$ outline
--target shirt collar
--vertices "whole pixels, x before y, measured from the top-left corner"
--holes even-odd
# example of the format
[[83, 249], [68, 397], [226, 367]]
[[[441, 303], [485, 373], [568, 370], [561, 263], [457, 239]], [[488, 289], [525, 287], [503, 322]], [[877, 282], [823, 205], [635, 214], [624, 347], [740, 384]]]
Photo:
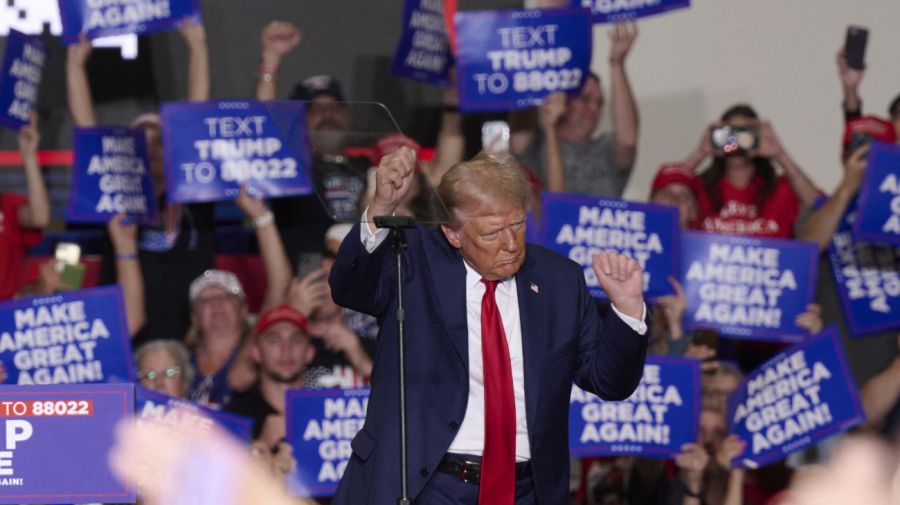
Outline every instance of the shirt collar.
[[[473, 289], [481, 284], [481, 279], [484, 277], [476, 271], [464, 260], [463, 261], [466, 271], [466, 286], [467, 290]], [[504, 289], [508, 286], [510, 286], [515, 277], [511, 276], [502, 280], [498, 285], [498, 289]]]

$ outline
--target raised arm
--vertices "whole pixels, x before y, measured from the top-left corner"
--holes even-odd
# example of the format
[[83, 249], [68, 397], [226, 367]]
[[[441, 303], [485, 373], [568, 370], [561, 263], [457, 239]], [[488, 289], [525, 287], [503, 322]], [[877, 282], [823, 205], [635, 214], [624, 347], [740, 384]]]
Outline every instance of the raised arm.
[[847, 208], [858, 192], [867, 163], [868, 146], [862, 146], [851, 154], [849, 158], [844, 162], [844, 176], [835, 191], [819, 208], [815, 210], [795, 232], [795, 239], [810, 241], [818, 243], [821, 251], [827, 249], [840, 224], [842, 218]]
[[612, 119], [615, 151], [617, 167], [621, 170], [630, 170], [635, 162], [638, 141], [639, 123], [639, 117], [638, 108], [625, 69], [625, 60], [633, 45], [638, 33], [636, 24], [632, 23], [618, 23], [613, 26], [609, 33], [611, 47], [609, 59], [610, 67], [612, 107], [613, 114]]
[[273, 21], [263, 28], [261, 35], [261, 51], [256, 90], [256, 99], [261, 100], [274, 100], [277, 96], [277, 76], [283, 57], [295, 48], [299, 43], [302, 37], [301, 31], [292, 23], [281, 21]]
[[804, 171], [793, 159], [784, 148], [769, 121], [760, 121], [759, 126], [759, 146], [758, 155], [772, 159], [781, 167], [791, 186], [804, 206], [811, 206], [821, 193]]
[[845, 120], [849, 120], [862, 114], [862, 103], [858, 92], [859, 86], [864, 75], [864, 69], [861, 70], [850, 68], [847, 63], [845, 50], [843, 48], [837, 52], [837, 61], [838, 71], [841, 83], [843, 100], [842, 104]]
[[179, 29], [181, 36], [188, 48], [188, 101], [204, 101], [210, 99], [210, 80], [209, 57], [205, 28], [202, 22], [197, 23], [187, 18]]
[[861, 389], [861, 402], [867, 419], [863, 427], [872, 428], [880, 427], [900, 396], [900, 358], [895, 358], [892, 364], [869, 380]]
[[80, 127], [88, 127], [95, 126], [97, 122], [85, 65], [93, 49], [89, 40], [83, 39], [78, 43], [70, 45], [67, 49], [66, 72], [68, 106], [74, 125]]
[[261, 199], [250, 196], [244, 186], [241, 190], [236, 202], [251, 221], [255, 230], [266, 278], [266, 291], [261, 310], [264, 311], [281, 303], [285, 300], [292, 275], [291, 266], [284, 249], [280, 235], [274, 221], [274, 216]]
[[144, 293], [144, 283], [138, 256], [137, 239], [137, 224], [124, 224], [125, 214], [120, 214], [111, 218], [107, 225], [107, 229], [114, 248], [117, 279], [123, 291], [129, 333], [133, 338], [146, 323], [146, 317]]
[[544, 147], [545, 151], [544, 168], [547, 190], [555, 192], [563, 192], [567, 190], [566, 183], [565, 168], [558, 135], [555, 127], [566, 110], [566, 94], [561, 92], [556, 92], [546, 97], [538, 110], [539, 124], [544, 136], [545, 143]]
[[455, 85], [441, 90], [441, 104], [442, 108], [440, 128], [437, 138], [435, 156], [428, 171], [428, 181], [433, 186], [437, 186], [443, 176], [450, 168], [463, 160], [465, 153], [465, 138], [462, 131], [462, 116], [457, 108], [459, 103]]
[[33, 113], [31, 123], [19, 131], [18, 138], [19, 149], [24, 168], [28, 200], [26, 204], [19, 207], [17, 216], [20, 226], [24, 228], [41, 229], [49, 225], [51, 216], [49, 197], [37, 157], [37, 152], [40, 140], [40, 136], [37, 125], [37, 115]]

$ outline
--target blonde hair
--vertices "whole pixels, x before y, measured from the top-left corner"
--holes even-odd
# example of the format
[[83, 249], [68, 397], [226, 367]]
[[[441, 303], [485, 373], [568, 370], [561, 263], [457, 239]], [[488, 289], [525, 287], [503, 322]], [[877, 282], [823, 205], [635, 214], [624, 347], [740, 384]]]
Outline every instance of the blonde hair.
[[499, 156], [480, 154], [470, 161], [460, 163], [452, 167], [443, 177], [437, 189], [438, 195], [450, 213], [450, 228], [457, 228], [461, 223], [461, 213], [472, 214], [489, 214], [505, 204], [515, 204], [527, 209], [530, 196], [530, 186], [520, 165], [510, 156]]

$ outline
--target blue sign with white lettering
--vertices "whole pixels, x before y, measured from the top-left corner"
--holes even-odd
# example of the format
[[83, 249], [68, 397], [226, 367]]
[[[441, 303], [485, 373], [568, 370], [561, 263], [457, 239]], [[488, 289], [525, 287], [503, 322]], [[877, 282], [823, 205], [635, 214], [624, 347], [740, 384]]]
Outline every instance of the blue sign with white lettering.
[[865, 418], [853, 378], [847, 366], [842, 345], [836, 327], [832, 326], [806, 342], [782, 351], [747, 377], [729, 399], [730, 431], [746, 442], [745, 452], [734, 459], [732, 465], [739, 468], [756, 468], [781, 460], [791, 453], [812, 445], [836, 433], [845, 431], [863, 422]]
[[98, 385], [80, 384], [44, 386], [0, 386], [0, 418], [3, 426], [4, 444], [0, 456], [0, 465], [3, 469], [0, 479], [0, 504], [131, 503], [135, 503], [135, 488], [121, 483], [111, 472], [108, 457], [114, 444], [117, 425], [132, 414], [134, 403], [134, 384], [108, 384]]
[[707, 328], [716, 330], [724, 336], [785, 342], [799, 342], [808, 337], [808, 330], [796, 325], [795, 320], [813, 300], [817, 273], [818, 246], [814, 243], [794, 240], [759, 238], [698, 232], [683, 232], [681, 246], [681, 280], [687, 299], [685, 325], [687, 329]]
[[444, 11], [445, 7], [443, 0], [406, 0], [404, 6], [403, 34], [393, 56], [391, 71], [395, 75], [444, 86], [450, 84], [450, 72], [453, 62]]
[[350, 443], [364, 424], [369, 394], [369, 388], [348, 389], [331, 388], [327, 389], [292, 389], [287, 392], [286, 405], [287, 440], [292, 447], [294, 456], [298, 464], [296, 469], [288, 478], [288, 490], [292, 495], [319, 497], [333, 495], [351, 455]]
[[6, 47], [3, 62], [0, 68], [0, 124], [17, 130], [30, 123], [30, 117], [37, 101], [44, 64], [47, 56], [47, 52], [43, 42], [37, 37], [29, 36], [10, 28], [6, 41]]
[[251, 442], [252, 420], [240, 415], [210, 409], [185, 399], [176, 398], [136, 385], [136, 404], [135, 413], [137, 418], [143, 420], [151, 420], [175, 426], [186, 426], [188, 422], [188, 416], [191, 420], [190, 425], [202, 425], [211, 427], [213, 423], [217, 424], [226, 431], [244, 442]]
[[865, 175], [859, 191], [858, 202], [859, 206], [854, 223], [854, 236], [863, 241], [900, 245], [900, 146], [873, 141], [870, 145]]
[[592, 31], [590, 13], [587, 9], [545, 9], [461, 12], [456, 14], [457, 52], [457, 80], [461, 111], [469, 112], [519, 110], [540, 105], [544, 97], [556, 91], [574, 92], [580, 89], [589, 73], [592, 44]]
[[63, 29], [63, 40], [67, 45], [77, 42], [82, 34], [89, 39], [126, 34], [143, 34], [177, 28], [188, 18], [193, 22], [200, 22], [200, 12], [198, 0], [59, 0], [59, 8]]
[[690, 0], [571, 0], [572, 6], [590, 8], [593, 14], [593, 20], [595, 24], [616, 22], [635, 19], [665, 13], [672, 10], [683, 9], [690, 7]]
[[249, 192], [255, 196], [272, 198], [313, 193], [310, 176], [311, 160], [304, 103], [295, 101], [261, 102], [249, 101], [166, 103], [162, 108], [162, 119], [165, 153], [167, 200], [180, 203], [231, 200], [237, 197], [241, 184], [246, 184]]
[[593, 395], [573, 386], [569, 415], [569, 451], [576, 456], [612, 456], [629, 455], [670, 458], [679, 453], [683, 444], [696, 442], [699, 423], [699, 416], [701, 405], [699, 360], [650, 355], [646, 359], [642, 380], [631, 397], [623, 401], [604, 401]]
[[146, 138], [143, 130], [120, 127], [93, 127], [89, 128], [75, 128], [73, 133], [74, 159], [66, 218], [67, 222], [94, 223], [107, 223], [110, 218], [120, 213], [126, 214], [131, 221], [143, 224], [151, 224], [157, 221], [156, 200], [150, 172]]
[[858, 337], [889, 330], [900, 328], [900, 249], [894, 246], [856, 241], [852, 232], [854, 218], [857, 214], [855, 199], [846, 210], [839, 226], [831, 241], [828, 252], [838, 291], [851, 336]]
[[594, 298], [607, 299], [605, 292], [600, 287], [592, 267], [592, 255], [602, 251], [614, 251], [627, 254], [638, 261], [644, 271], [644, 290], [649, 299], [674, 293], [668, 277], [677, 277], [678, 267], [680, 228], [677, 207], [633, 202], [609, 198], [599, 198], [594, 196], [554, 193], [544, 193], [542, 197], [542, 244], [582, 265], [589, 290]]
[[119, 285], [75, 291], [69, 291], [47, 296], [21, 299], [0, 303], [0, 359], [8, 374], [7, 383], [21, 385], [44, 385], [117, 382], [134, 382], [135, 376], [122, 292]]

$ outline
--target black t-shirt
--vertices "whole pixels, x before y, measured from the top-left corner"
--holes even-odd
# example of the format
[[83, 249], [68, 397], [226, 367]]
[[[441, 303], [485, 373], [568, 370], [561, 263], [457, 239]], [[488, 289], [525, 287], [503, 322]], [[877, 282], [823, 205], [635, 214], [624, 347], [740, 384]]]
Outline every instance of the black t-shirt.
[[[177, 234], [166, 234], [163, 230], [150, 227], [141, 228], [138, 239], [139, 257], [144, 284], [146, 320], [146, 325], [134, 339], [134, 345], [157, 339], [183, 339], [190, 324], [189, 286], [193, 280], [215, 264], [215, 235], [213, 203], [183, 205], [179, 230]], [[102, 285], [116, 282], [115, 260], [111, 245], [104, 255], [100, 281]]]
[[236, 414], [250, 418], [253, 422], [252, 431], [252, 440], [259, 438], [266, 419], [270, 415], [277, 415], [278, 413], [265, 399], [262, 394], [258, 383], [243, 393], [235, 394], [230, 401], [224, 407], [224, 411]]
[[313, 162], [315, 195], [274, 199], [270, 202], [289, 261], [296, 268], [301, 254], [308, 252], [322, 252], [325, 234], [330, 226], [338, 222], [350, 222], [358, 219], [360, 214], [359, 203], [365, 191], [367, 171], [371, 163], [367, 157], [337, 157], [326, 159], [317, 156]]

